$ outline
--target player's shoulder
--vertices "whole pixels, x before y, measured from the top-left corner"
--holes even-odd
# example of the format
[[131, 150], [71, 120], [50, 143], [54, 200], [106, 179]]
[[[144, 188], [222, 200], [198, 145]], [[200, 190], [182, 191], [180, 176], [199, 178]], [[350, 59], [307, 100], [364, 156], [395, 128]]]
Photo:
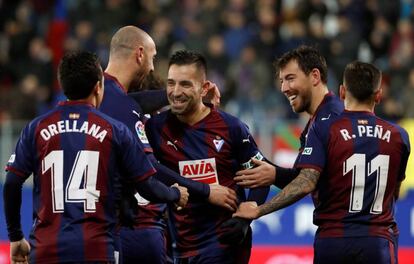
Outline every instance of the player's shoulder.
[[128, 129], [128, 127], [123, 123], [105, 113], [102, 112], [94, 108], [91, 111], [92, 114], [106, 122], [109, 126], [111, 126], [115, 129]]
[[393, 131], [400, 134], [401, 137], [403, 141], [408, 143], [409, 142], [409, 138], [408, 133], [403, 127], [396, 123], [392, 121], [383, 119], [383, 118], [376, 116], [377, 122], [380, 125], [385, 128], [391, 129]]
[[32, 120], [27, 124], [26, 128], [34, 131], [39, 125], [41, 123], [48, 122], [49, 119], [56, 115], [60, 115], [60, 111], [57, 107], [53, 109], [52, 109], [45, 113], [41, 115], [40, 115]]
[[153, 124], [158, 124], [163, 123], [169, 118], [171, 118], [172, 114], [170, 110], [166, 110], [166, 111], [159, 112], [152, 115], [150, 117], [147, 122], [149, 122]]
[[237, 117], [229, 113], [219, 109], [212, 109], [212, 112], [213, 118], [221, 119], [230, 127], [234, 127], [247, 126], [246, 124]]
[[344, 105], [342, 101], [335, 95], [333, 93], [329, 93], [324, 99], [320, 106], [315, 114], [314, 121], [317, 122], [322, 121], [326, 121], [340, 115], [344, 110]]

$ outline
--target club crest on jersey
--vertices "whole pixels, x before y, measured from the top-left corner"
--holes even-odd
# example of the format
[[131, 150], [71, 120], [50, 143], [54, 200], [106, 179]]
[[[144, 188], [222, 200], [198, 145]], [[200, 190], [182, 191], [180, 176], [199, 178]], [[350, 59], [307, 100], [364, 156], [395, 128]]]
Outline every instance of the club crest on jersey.
[[220, 151], [224, 143], [224, 142], [223, 138], [222, 140], [220, 136], [216, 136], [216, 139], [213, 140], [213, 142], [218, 153]]
[[208, 158], [210, 159], [191, 160], [183, 161], [179, 161], [179, 165], [180, 175], [187, 178], [200, 182], [208, 184], [219, 184], [215, 158]]
[[145, 131], [145, 127], [142, 121], [137, 121], [135, 125], [135, 128], [138, 136], [141, 142], [145, 144], [148, 144], [149, 142], [146, 135]]

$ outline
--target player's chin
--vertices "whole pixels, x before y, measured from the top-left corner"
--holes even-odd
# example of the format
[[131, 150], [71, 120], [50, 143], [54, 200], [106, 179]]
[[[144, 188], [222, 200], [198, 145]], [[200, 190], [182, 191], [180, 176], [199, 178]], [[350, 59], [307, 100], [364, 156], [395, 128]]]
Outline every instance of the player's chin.
[[185, 111], [185, 107], [177, 107], [173, 105], [171, 105], [171, 112], [174, 114], [179, 115], [184, 113]]

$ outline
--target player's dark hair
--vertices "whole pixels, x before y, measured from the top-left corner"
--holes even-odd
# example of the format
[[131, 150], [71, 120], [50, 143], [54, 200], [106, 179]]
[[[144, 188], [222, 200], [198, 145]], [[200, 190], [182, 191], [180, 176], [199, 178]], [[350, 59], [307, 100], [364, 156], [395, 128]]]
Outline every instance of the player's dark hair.
[[378, 89], [380, 85], [381, 79], [381, 71], [376, 67], [372, 64], [358, 61], [354, 61], [347, 65], [344, 71], [343, 81], [348, 90], [358, 101], [363, 102], [371, 99], [374, 94]]
[[170, 57], [169, 66], [169, 67], [174, 64], [177, 65], [183, 65], [196, 64], [197, 68], [202, 70], [206, 75], [207, 73], [207, 65], [206, 60], [203, 55], [197, 52], [185, 50], [181, 50], [176, 52]]
[[326, 84], [327, 82], [327, 70], [328, 72], [327, 64], [325, 59], [319, 51], [315, 48], [310, 46], [302, 45], [295, 49], [285, 53], [277, 60], [274, 63], [275, 68], [277, 73], [282, 69], [290, 62], [294, 59], [298, 64], [299, 68], [307, 75], [315, 68], [319, 70], [322, 82]]
[[102, 70], [99, 63], [98, 57], [94, 54], [84, 51], [76, 51], [65, 54], [61, 60], [58, 67], [58, 79], [64, 93], [69, 100], [75, 100], [87, 98], [92, 92], [97, 82], [102, 80]]

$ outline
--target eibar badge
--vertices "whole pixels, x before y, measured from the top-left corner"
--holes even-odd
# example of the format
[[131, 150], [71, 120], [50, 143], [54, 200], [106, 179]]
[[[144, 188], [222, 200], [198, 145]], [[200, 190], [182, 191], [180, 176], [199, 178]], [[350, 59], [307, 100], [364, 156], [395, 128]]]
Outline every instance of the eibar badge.
[[220, 151], [224, 143], [224, 140], [222, 139], [220, 138], [222, 137], [216, 136], [216, 139], [213, 140], [213, 142], [218, 153]]

